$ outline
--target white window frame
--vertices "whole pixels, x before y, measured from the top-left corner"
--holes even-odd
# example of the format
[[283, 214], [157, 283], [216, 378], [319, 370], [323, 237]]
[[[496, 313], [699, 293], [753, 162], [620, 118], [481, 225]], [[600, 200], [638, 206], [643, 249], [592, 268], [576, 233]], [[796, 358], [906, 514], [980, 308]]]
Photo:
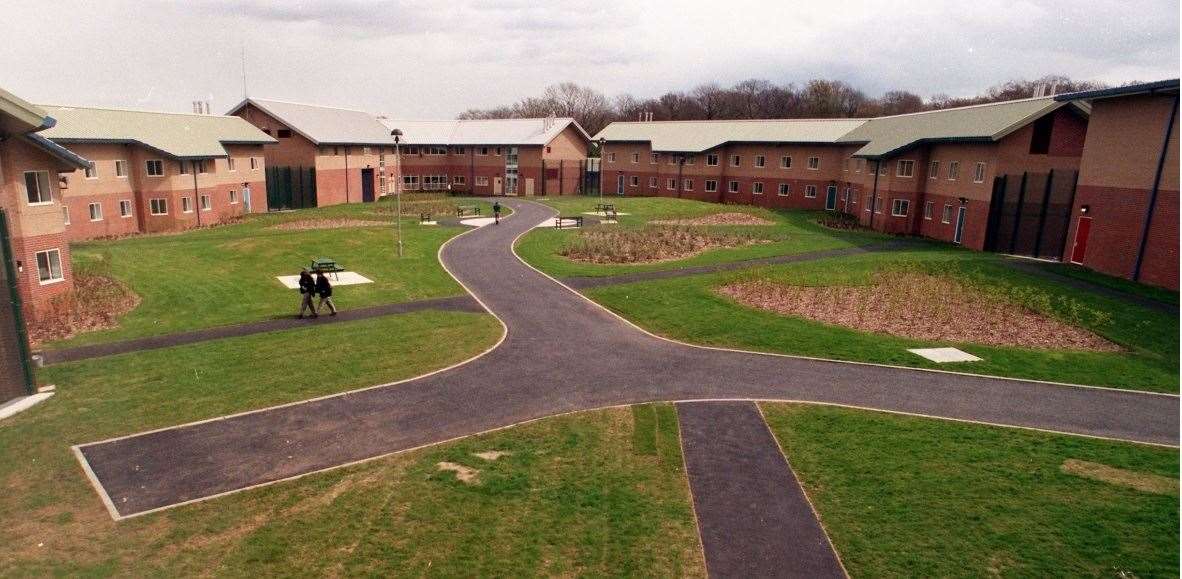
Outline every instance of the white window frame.
[[88, 180], [98, 180], [97, 162], [92, 162], [84, 168], [83, 167], [84, 178]]
[[[48, 205], [53, 203], [52, 190], [48, 171], [34, 171], [23, 171], [25, 191], [25, 200], [29, 206], [39, 206]], [[31, 201], [30, 192], [28, 188], [29, 179], [29, 175], [34, 175], [34, 181], [37, 185], [36, 197], [38, 201]]]
[[718, 188], [718, 181], [713, 179], [708, 179], [704, 181], [704, 192], [717, 192]]
[[758, 168], [762, 168], [766, 167], [766, 155], [755, 155], [754, 167]]
[[764, 192], [764, 182], [752, 182], [752, 195], [762, 195]]
[[120, 214], [121, 218], [129, 218], [133, 216], [134, 211], [131, 200], [119, 200], [119, 206]]
[[199, 204], [201, 212], [207, 212], [212, 210], [212, 200], [209, 194], [203, 194], [199, 196]]
[[[38, 270], [39, 285], [48, 285], [61, 282], [65, 280], [64, 273], [64, 269], [62, 265], [60, 249], [55, 248], [41, 251], [35, 253], [35, 259]], [[45, 269], [48, 270], [49, 277], [42, 277], [41, 256], [45, 256], [46, 265]], [[55, 260], [56, 262], [56, 273], [55, 270]], [[49, 258], [52, 254], [53, 259]]]
[[631, 156], [631, 163], [634, 164], [638, 164], [640, 155], [639, 153], [634, 152]]
[[792, 169], [792, 155], [785, 155], [781, 157], [780, 169]]
[[150, 198], [149, 203], [150, 215], [158, 216], [167, 215], [169, 214], [168, 203], [168, 198]]
[[227, 160], [227, 170], [231, 172], [236, 172], [236, 162], [234, 158], [228, 156], [226, 160]]
[[778, 187], [778, 191], [777, 195], [785, 197], [789, 196], [791, 193], [791, 185], [788, 183], [780, 183]]
[[940, 160], [932, 160], [929, 164], [929, 169], [928, 178], [931, 180], [936, 180], [939, 178]]
[[659, 153], [650, 153], [650, 164], [658, 164], [659, 162]]
[[926, 201], [924, 207], [924, 219], [929, 221], [932, 220], [934, 211], [934, 201]]
[[689, 178], [685, 178], [687, 179], [683, 179], [683, 191], [693, 191], [694, 184], [694, 180]]
[[741, 155], [731, 155], [729, 159], [729, 165], [732, 167], [741, 167]]
[[667, 190], [676, 190], [676, 179], [674, 178], [668, 178], [667, 181]]
[[69, 206], [65, 204], [62, 205], [63, 225], [70, 225], [71, 223], [70, 215], [69, 210]]
[[103, 214], [101, 202], [92, 202], [88, 204], [88, 210], [89, 220], [92, 222], [96, 222], [103, 221]]
[[115, 174], [116, 178], [120, 178], [124, 179], [128, 178], [128, 160], [115, 160], [114, 164], [115, 170]]
[[[228, 201], [230, 205], [235, 205], [239, 203], [238, 192], [234, 189], [230, 189], [228, 193]], [[386, 175], [382, 175], [383, 183]]]
[[718, 166], [719, 162], [719, 156], [716, 154], [708, 154], [706, 157], [706, 166]]
[[905, 178], [912, 178], [914, 175], [914, 160], [906, 159], [904, 160], [898, 160], [896, 163], [897, 168], [896, 177]]
[[808, 157], [807, 168], [809, 170], [819, 170], [820, 166], [820, 157], [816, 156]]
[[635, 175], [631, 175], [629, 181], [629, 186], [632, 187], [638, 187], [639, 185], [639, 176]]
[[[610, 163], [616, 163], [616, 156], [615, 152], [609, 152], [607, 162]], [[484, 151], [481, 155], [487, 155], [488, 148], [483, 146], [482, 150]]]
[[892, 206], [891, 215], [894, 217], [908, 217], [910, 201], [906, 199], [897, 198], [892, 200]]
[[193, 213], [192, 198], [188, 196], [183, 196], [181, 199], [182, 213]]
[[[164, 177], [164, 167], [162, 159], [149, 159], [145, 161], [145, 175], [148, 177]], [[152, 170], [154, 166], [158, 169], [156, 171]]]
[[475, 186], [489, 186], [489, 180], [487, 176], [475, 176]]
[[650, 176], [649, 178], [648, 185], [649, 188], [653, 189], [657, 188], [657, 177]]
[[817, 198], [817, 189], [816, 185], [806, 185], [804, 195], [805, 198]]
[[943, 211], [942, 209], [941, 223], [946, 224], [951, 224], [952, 204], [944, 204]]
[[257, 157], [250, 157], [250, 166], [251, 170], [257, 170], [259, 169], [259, 165]]
[[983, 183], [985, 180], [986, 166], [986, 162], [976, 162], [974, 167], [973, 182], [976, 183]]
[[947, 180], [952, 181], [956, 181], [959, 176], [959, 161], [950, 161], [948, 169], [948, 176]]
[[728, 192], [733, 194], [739, 192], [739, 181], [735, 180], [729, 180], [728, 183]]

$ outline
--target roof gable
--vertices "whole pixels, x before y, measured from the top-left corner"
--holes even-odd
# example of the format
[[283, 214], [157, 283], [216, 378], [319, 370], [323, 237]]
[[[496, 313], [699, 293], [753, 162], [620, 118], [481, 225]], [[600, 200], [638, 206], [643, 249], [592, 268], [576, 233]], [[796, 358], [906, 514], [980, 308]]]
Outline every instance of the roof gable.
[[356, 110], [288, 102], [284, 101], [248, 98], [231, 109], [228, 114], [233, 115], [250, 103], [263, 112], [273, 117], [315, 144], [356, 145], [384, 145], [393, 144], [387, 128], [371, 113]]
[[55, 126], [40, 133], [58, 143], [81, 142], [107, 142], [140, 144], [169, 156], [182, 158], [223, 157], [227, 155], [225, 144], [268, 144], [277, 142], [240, 117], [93, 108], [56, 106], [43, 106], [57, 121]]
[[480, 119], [450, 120], [418, 120], [378, 118], [388, 130], [398, 129], [403, 132], [402, 144], [415, 145], [546, 145], [569, 127], [573, 126], [581, 137], [589, 142], [591, 138], [573, 118]]
[[703, 152], [728, 143], [766, 143], [837, 144], [841, 137], [865, 123], [865, 119], [776, 119], [770, 120], [691, 121], [615, 122], [608, 125], [595, 136], [595, 140], [604, 139], [611, 141], [651, 141], [653, 151], [668, 152]]

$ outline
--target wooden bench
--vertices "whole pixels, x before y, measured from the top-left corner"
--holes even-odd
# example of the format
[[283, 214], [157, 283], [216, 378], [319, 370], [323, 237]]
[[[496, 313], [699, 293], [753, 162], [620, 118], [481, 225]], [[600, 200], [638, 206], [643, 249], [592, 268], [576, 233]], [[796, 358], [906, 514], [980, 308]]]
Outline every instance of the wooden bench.
[[606, 213], [610, 211], [613, 215], [616, 211], [614, 204], [608, 203], [597, 203], [595, 211], [597, 212]]
[[346, 270], [338, 264], [333, 259], [327, 258], [316, 258], [311, 261], [309, 269], [312, 273], [325, 273], [332, 274], [334, 280], [340, 280], [336, 274]]
[[456, 208], [456, 213], [458, 217], [471, 216], [477, 216], [481, 214], [481, 209], [479, 206], [471, 205], [458, 205]]
[[614, 207], [610, 206], [602, 211], [603, 215], [603, 221], [618, 221], [618, 214]]
[[432, 214], [428, 212], [421, 212], [420, 215], [420, 223], [425, 223], [432, 222]]
[[560, 216], [555, 218], [555, 229], [564, 229], [564, 223], [568, 221], [572, 221], [575, 223], [574, 228], [583, 228], [583, 215], [577, 215], [575, 216]]

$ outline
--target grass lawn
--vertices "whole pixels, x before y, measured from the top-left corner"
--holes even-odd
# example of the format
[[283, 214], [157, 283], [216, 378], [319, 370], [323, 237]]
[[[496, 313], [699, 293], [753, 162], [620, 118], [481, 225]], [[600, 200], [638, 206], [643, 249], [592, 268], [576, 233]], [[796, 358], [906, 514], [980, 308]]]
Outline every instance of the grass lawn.
[[[364, 275], [375, 283], [337, 287], [333, 297], [340, 308], [349, 308], [462, 294], [462, 290], [437, 262], [437, 251], [444, 242], [468, 228], [418, 225], [418, 210], [452, 206], [458, 201], [425, 194], [419, 199], [408, 193], [403, 212], [415, 217], [403, 220], [404, 258], [396, 259], [392, 204], [387, 200], [372, 204], [352, 204], [291, 212], [251, 215], [243, 223], [178, 234], [145, 236], [73, 244], [71, 248], [75, 268], [118, 278], [142, 298], [141, 304], [122, 318], [117, 328], [81, 334], [69, 340], [48, 344], [50, 348], [114, 341], [294, 315], [298, 308], [298, 293], [285, 288], [274, 277], [295, 274], [314, 257], [331, 257], [348, 269]], [[325, 229], [283, 230], [274, 227], [292, 221], [335, 220], [383, 221], [387, 225]], [[484, 201], [466, 201], [462, 203], [489, 204]]]
[[1091, 439], [836, 408], [786, 404], [762, 404], [767, 420], [806, 490], [849, 573], [855, 577], [970, 577], [993, 576], [1054, 577], [1178, 577], [1179, 503], [1176, 484], [1172, 493], [1154, 494], [1061, 472], [1064, 460], [1082, 460], [1177, 480], [1179, 475], [1178, 450]]
[[[756, 233], [777, 240], [768, 243], [710, 250], [686, 259], [643, 264], [597, 264], [577, 262], [558, 255], [558, 251], [579, 232], [574, 230], [538, 229], [524, 236], [515, 247], [518, 255], [528, 263], [556, 277], [581, 276], [603, 276], [644, 271], [665, 270], [693, 266], [863, 245], [888, 239], [880, 234], [862, 231], [838, 231], [819, 226], [814, 220], [823, 212], [776, 211], [744, 205], [728, 205], [670, 198], [635, 198], [603, 197], [605, 203], [614, 203], [618, 212], [630, 214], [619, 217], [620, 225], [606, 225], [601, 227], [639, 228], [650, 220], [695, 218], [710, 214], [740, 212], [758, 216], [775, 223], [775, 225], [741, 226], [709, 226], [712, 230]], [[535, 199], [555, 208], [563, 215], [574, 215], [593, 211], [599, 201], [597, 197], [572, 196], [540, 199]]]
[[[945, 369], [1013, 377], [1176, 393], [1179, 389], [1179, 320], [1175, 317], [1102, 296], [1087, 294], [1041, 277], [1022, 273], [1000, 264], [998, 255], [934, 246], [928, 248], [853, 256], [740, 271], [589, 289], [588, 296], [656, 333], [693, 343], [827, 358]], [[997, 347], [961, 343], [945, 344], [868, 333], [749, 308], [716, 293], [715, 288], [734, 280], [765, 279], [800, 285], [845, 285], [869, 283], [874, 272], [907, 264], [999, 285], [1008, 285], [1029, 296], [1071, 297], [1082, 307], [1108, 316], [1107, 320], [1088, 318], [1085, 327], [1124, 347], [1127, 351], [1114, 353]], [[938, 365], [907, 352], [907, 348], [953, 345], [983, 358], [981, 362]], [[1060, 318], [1067, 314], [1059, 303], [1051, 303], [1045, 313]]]
[[1050, 272], [1060, 275], [1076, 278], [1123, 292], [1132, 294], [1164, 303], [1179, 305], [1179, 293], [1162, 288], [1138, 283], [1125, 279], [1097, 272], [1078, 265], [1061, 263], [1039, 263], [1038, 265]]
[[[43, 380], [58, 384], [58, 394], [37, 408], [0, 423], [0, 483], [6, 491], [0, 495], [0, 575], [173, 576], [200, 575], [404, 575], [425, 576], [550, 574], [704, 575], [680, 454], [674, 410], [668, 405], [609, 410], [551, 419], [119, 522], [112, 521], [68, 448], [72, 444], [404, 378], [464, 359], [493, 343], [502, 330], [491, 316], [465, 313], [424, 312], [315, 328], [273, 333], [55, 366], [42, 370]], [[292, 363], [292, 343], [307, 343], [311, 335], [343, 346], [318, 353], [319, 361], [339, 370], [329, 381]], [[445, 461], [477, 469], [479, 484], [467, 485], [436, 465]], [[493, 462], [472, 455], [490, 450], [511, 452]]]

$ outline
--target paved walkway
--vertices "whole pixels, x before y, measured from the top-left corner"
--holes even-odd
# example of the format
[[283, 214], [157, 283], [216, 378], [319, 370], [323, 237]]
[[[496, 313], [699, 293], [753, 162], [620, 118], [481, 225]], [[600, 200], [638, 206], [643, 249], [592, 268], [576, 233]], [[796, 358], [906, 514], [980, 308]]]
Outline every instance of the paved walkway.
[[507, 335], [499, 347], [469, 363], [410, 381], [85, 445], [77, 448], [117, 519], [159, 509], [559, 413], [650, 401], [709, 399], [771, 399], [836, 404], [1171, 445], [1178, 444], [1179, 408], [1178, 397], [693, 347], [653, 337], [524, 264], [511, 251], [513, 239], [554, 214], [552, 209], [522, 200], [506, 200], [516, 212], [499, 225], [484, 226], [453, 239], [440, 253], [450, 272], [507, 325]]
[[795, 475], [755, 404], [751, 402], [692, 402], [677, 404], [683, 451], [708, 572], [711, 577], [758, 577], [841, 578], [846, 576], [838, 558]]

